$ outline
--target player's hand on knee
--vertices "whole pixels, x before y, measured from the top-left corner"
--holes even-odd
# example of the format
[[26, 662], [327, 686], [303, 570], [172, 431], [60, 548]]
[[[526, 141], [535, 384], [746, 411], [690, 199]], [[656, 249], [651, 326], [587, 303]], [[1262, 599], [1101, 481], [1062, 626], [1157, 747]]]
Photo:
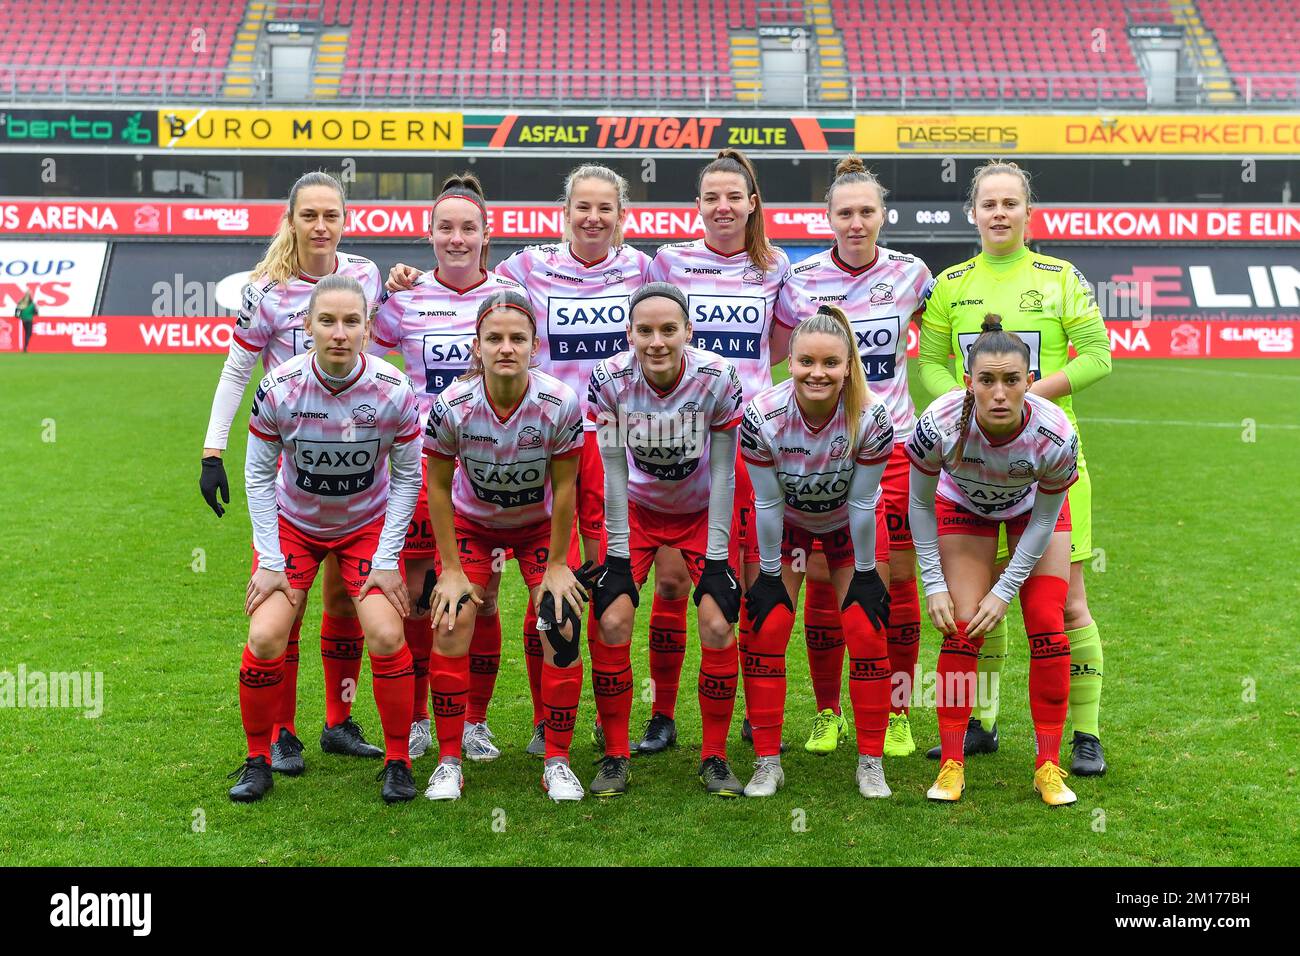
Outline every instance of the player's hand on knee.
[[945, 590], [926, 595], [927, 613], [935, 627], [944, 635], [950, 635], [956, 632], [955, 613], [954, 606], [949, 593]]
[[744, 597], [746, 611], [750, 620], [752, 629], [755, 633], [761, 628], [767, 616], [778, 606], [785, 606], [794, 615], [794, 606], [779, 572], [775, 574], [760, 572], [755, 581], [746, 591]]
[[401, 617], [405, 618], [409, 615], [411, 608], [409, 594], [400, 572], [396, 569], [376, 569], [372, 568], [358, 595], [358, 601], [363, 601], [372, 590], [377, 590], [385, 596]]
[[856, 603], [861, 607], [874, 627], [882, 631], [888, 626], [890, 603], [889, 593], [877, 569], [862, 571], [855, 569], [841, 610], [846, 610], [851, 604]]
[[987, 632], [1004, 618], [1009, 603], [1004, 601], [993, 592], [989, 592], [981, 601], [968, 626], [967, 637], [977, 637]]
[[625, 595], [630, 599], [634, 609], [639, 606], [639, 593], [633, 578], [629, 557], [608, 555], [604, 564], [594, 569], [596, 575], [593, 598], [595, 605], [597, 619], [603, 618], [604, 614], [619, 596]]
[[443, 574], [439, 576], [432, 595], [431, 608], [432, 617], [431, 627], [436, 631], [445, 617], [448, 632], [453, 629], [461, 607], [467, 601], [473, 601], [477, 607], [483, 602], [462, 570], [444, 570]]
[[218, 517], [224, 516], [224, 508], [218, 500], [218, 492], [226, 505], [230, 503], [229, 485], [222, 458], [214, 454], [203, 458], [201, 464], [200, 487], [204, 499]]
[[544, 594], [550, 595], [553, 607], [562, 618], [571, 612], [579, 616], [585, 609], [587, 597], [585, 590], [572, 569], [566, 564], [547, 565], [540, 587]]
[[402, 263], [398, 263], [392, 267], [385, 285], [386, 290], [390, 292], [406, 291], [412, 288], [421, 273], [418, 269]]
[[553, 659], [555, 667], [569, 667], [579, 656], [580, 616], [568, 602], [562, 603], [563, 613], [558, 615], [553, 592], [541, 588], [541, 595], [537, 605], [538, 629], [541, 634], [545, 635], [553, 650]]
[[694, 592], [694, 603], [698, 609], [703, 596], [707, 594], [713, 598], [728, 623], [735, 624], [739, 619], [741, 592], [736, 576], [726, 559], [706, 559], [704, 563], [704, 569]]
[[245, 614], [250, 616], [277, 591], [282, 592], [291, 605], [296, 604], [294, 593], [286, 575], [283, 571], [274, 571], [260, 567], [251, 577], [246, 594]]

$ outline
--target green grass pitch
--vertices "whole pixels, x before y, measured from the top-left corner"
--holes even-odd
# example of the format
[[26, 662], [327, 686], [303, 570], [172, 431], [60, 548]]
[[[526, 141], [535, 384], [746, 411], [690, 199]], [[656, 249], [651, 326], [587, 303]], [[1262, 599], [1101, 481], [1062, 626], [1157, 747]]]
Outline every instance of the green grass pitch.
[[[688, 652], [678, 715], [682, 746], [664, 756], [634, 759], [631, 793], [619, 802], [554, 805], [539, 790], [540, 763], [522, 754], [530, 718], [520, 636], [523, 589], [512, 566], [502, 589], [504, 640], [501, 675], [489, 718], [505, 754], [495, 764], [467, 766], [465, 798], [454, 804], [383, 805], [374, 778], [380, 763], [323, 756], [314, 741], [323, 713], [314, 595], [303, 634], [298, 723], [310, 769], [252, 807], [230, 804], [225, 776], [244, 758], [235, 677], [247, 623], [242, 613], [251, 537], [242, 490], [243, 428], [236, 424], [229, 460], [233, 502], [224, 520], [214, 518], [197, 493], [200, 447], [220, 358], [10, 356], [0, 359], [4, 425], [0, 432], [0, 559], [10, 582], [0, 595], [0, 671], [102, 672], [105, 704], [97, 720], [70, 709], [0, 708], [0, 865], [31, 864], [481, 864], [985, 864], [1008, 865], [1295, 864], [1300, 861], [1300, 665], [1293, 650], [1300, 619], [1293, 540], [1300, 513], [1300, 361], [1127, 361], [1077, 401], [1094, 485], [1095, 558], [1087, 583], [1107, 654], [1101, 729], [1111, 770], [1102, 780], [1071, 780], [1081, 799], [1076, 806], [1050, 811], [1034, 794], [1023, 629], [1013, 607], [1011, 653], [1003, 681], [1002, 750], [969, 762], [967, 794], [958, 806], [930, 805], [923, 796], [937, 769], [921, 755], [886, 762], [894, 799], [867, 802], [856, 794], [852, 740], [826, 759], [802, 753], [813, 703], [799, 629], [790, 645], [786, 788], [773, 799], [724, 802], [706, 798], [696, 778], [700, 721], [693, 688], [699, 648]], [[581, 777], [590, 779], [592, 705], [587, 689], [572, 757]], [[366, 665], [355, 712], [372, 740], [381, 737]], [[639, 684], [646, 676], [647, 589], [632, 660]], [[739, 712], [730, 738], [733, 765], [747, 780], [752, 754], [738, 737]], [[917, 710], [913, 726], [923, 749], [937, 739], [933, 710]], [[926, 623], [920, 667], [932, 669], [939, 641]], [[649, 714], [647, 701], [637, 698], [633, 732]], [[415, 763], [418, 781], [433, 769], [428, 756]]]

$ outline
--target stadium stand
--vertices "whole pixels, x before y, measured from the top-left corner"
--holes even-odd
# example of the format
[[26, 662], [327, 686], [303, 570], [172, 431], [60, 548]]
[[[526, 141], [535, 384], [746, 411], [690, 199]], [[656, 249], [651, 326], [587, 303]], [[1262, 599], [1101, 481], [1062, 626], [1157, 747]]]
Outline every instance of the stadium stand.
[[[1197, 4], [1202, 20], [1216, 40], [1224, 61], [1236, 83], [1238, 93], [1266, 102], [1284, 100], [1293, 102], [1300, 98], [1300, 58], [1296, 55], [1300, 42], [1300, 28], [1296, 22], [1297, 7], [1292, 0], [1200, 0]], [[1290, 75], [1259, 76], [1270, 73]], [[1268, 29], [1261, 29], [1260, 24], [1269, 24]], [[1249, 75], [1249, 91], [1246, 80]]]

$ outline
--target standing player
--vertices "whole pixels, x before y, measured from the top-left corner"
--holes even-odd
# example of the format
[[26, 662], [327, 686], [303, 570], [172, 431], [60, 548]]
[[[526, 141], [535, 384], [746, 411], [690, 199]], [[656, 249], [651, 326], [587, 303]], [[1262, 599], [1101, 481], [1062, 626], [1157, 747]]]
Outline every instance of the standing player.
[[[664, 245], [659, 249], [647, 273], [647, 281], [667, 281], [686, 292], [694, 347], [720, 355], [736, 368], [747, 401], [772, 384], [771, 365], [785, 360], [789, 329], [772, 321], [779, 292], [789, 273], [789, 257], [767, 240], [762, 202], [754, 169], [741, 150], [725, 149], [699, 172], [696, 203], [706, 232], [702, 239]], [[664, 547], [655, 562], [655, 594], [650, 621], [650, 667], [655, 696], [651, 718], [637, 752], [658, 753], [676, 742], [674, 712], [685, 648], [686, 606], [690, 577], [680, 554]], [[735, 473], [735, 507], [743, 556], [753, 511], [753, 492], [743, 460], [737, 459]], [[757, 552], [743, 570], [746, 582], [757, 573]], [[740, 639], [743, 646], [748, 619], [741, 609]]]
[[[1078, 434], [1071, 396], [1107, 376], [1111, 369], [1110, 343], [1099, 309], [1082, 273], [1067, 261], [1029, 251], [1023, 237], [1033, 205], [1028, 175], [1014, 163], [991, 162], [976, 169], [967, 199], [981, 237], [981, 254], [939, 273], [926, 306], [920, 344], [920, 375], [923, 383], [932, 396], [960, 388], [949, 355], [956, 355], [957, 376], [963, 373], [966, 351], [978, 335], [985, 312], [1003, 315], [1005, 326], [1028, 344], [1035, 379], [1031, 394], [1056, 402]], [[1082, 564], [1091, 557], [1091, 483], [1081, 449], [1078, 481], [1070, 491], [1072, 538], [1065, 626], [1071, 649], [1070, 711], [1074, 729], [1071, 772], [1080, 776], [1101, 775], [1106, 767], [1099, 737], [1098, 714], [1102, 683], [1103, 657], [1098, 628], [1088, 608]], [[980, 675], [989, 675], [989, 696], [973, 714], [966, 741], [967, 753], [988, 753], [997, 749], [998, 680], [1006, 653], [1006, 630], [1003, 622], [990, 634], [980, 659]], [[1068, 358], [1071, 344], [1078, 356]], [[937, 758], [940, 747], [928, 754]]]
[[469, 672], [468, 654], [476, 615], [501, 554], [512, 549], [549, 640], [541, 677], [546, 745], [542, 787], [554, 801], [581, 800], [585, 792], [567, 762], [583, 680], [578, 627], [586, 596], [571, 567], [578, 555], [573, 529], [578, 463], [584, 436], [578, 398], [563, 382], [529, 366], [539, 347], [532, 308], [521, 293], [501, 292], [480, 305], [473, 367], [438, 398], [429, 414], [425, 445], [429, 457], [427, 497], [442, 566], [432, 598], [432, 622], [435, 644], [430, 667], [440, 759], [425, 793], [430, 800], [458, 800], [463, 784], [460, 754]]
[[[222, 458], [231, 425], [259, 357], [266, 372], [309, 349], [312, 342], [304, 331], [307, 304], [321, 277], [333, 274], [348, 275], [360, 282], [368, 303], [377, 301], [380, 291], [379, 271], [370, 260], [337, 251], [347, 212], [342, 184], [324, 172], [309, 172], [298, 179], [290, 190], [287, 211], [262, 260], [254, 267], [243, 293], [236, 327], [215, 395], [204, 445], [200, 486], [205, 499], [219, 517], [224, 513], [218, 494], [229, 504], [229, 488]], [[320, 741], [323, 752], [373, 758], [383, 756], [383, 751], [365, 741], [360, 727], [351, 718], [352, 698], [360, 674], [363, 634], [336, 559], [332, 553], [325, 559], [322, 588], [321, 650], [326, 698], [326, 718]], [[305, 771], [301, 741], [296, 737], [295, 720], [300, 627], [307, 602], [302, 602], [290, 633], [281, 689], [283, 696], [275, 721], [271, 764], [274, 771], [294, 776]]]
[[887, 587], [875, 567], [889, 558], [883, 514], [878, 511], [880, 480], [895, 444], [890, 410], [870, 393], [852, 326], [840, 308], [824, 305], [795, 328], [790, 343], [790, 379], [763, 391], [747, 405], [741, 429], [741, 453], [749, 466], [756, 497], [754, 530], [761, 556], [760, 573], [745, 593], [752, 631], [742, 656], [748, 709], [758, 761], [745, 796], [772, 796], [784, 783], [780, 746], [786, 691], [785, 668], [786, 650], [794, 622], [794, 602], [804, 577], [802, 560], [817, 539], [821, 544], [850, 646], [850, 691], [860, 753], [856, 776], [863, 797], [890, 797], [882, 766], [891, 682], [885, 633], [891, 608]]
[[[469, 367], [480, 305], [506, 291], [521, 291], [519, 285], [486, 270], [489, 232], [483, 189], [477, 177], [467, 173], [446, 178], [429, 218], [435, 267], [427, 273], [400, 264], [393, 269], [375, 319], [373, 337], [380, 351], [400, 349], [408, 374], [412, 376], [425, 420], [438, 395]], [[493, 580], [475, 617], [470, 653], [470, 681], [463, 745], [466, 757], [484, 762], [500, 756], [486, 718], [499, 667], [502, 634]], [[415, 701], [410, 736], [411, 757], [421, 757], [432, 743], [429, 710], [429, 662], [434, 640], [426, 607], [420, 601], [404, 625], [415, 663]], [[424, 483], [403, 550], [407, 585], [413, 594], [424, 596], [438, 556]]]
[[[890, 598], [888, 641], [892, 694], [884, 752], [888, 756], [905, 757], [916, 750], [907, 713], [919, 647], [920, 609], [915, 578], [915, 559], [907, 517], [909, 463], [903, 449], [915, 423], [915, 411], [908, 388], [907, 345], [909, 323], [920, 316], [931, 273], [919, 258], [878, 246], [877, 240], [885, 218], [885, 188], [856, 156], [841, 160], [826, 196], [828, 218], [836, 239], [832, 247], [794, 266], [777, 302], [776, 319], [785, 326], [794, 326], [824, 304], [836, 304], [849, 317], [869, 387], [888, 409], [893, 423], [895, 444], [881, 484], [883, 513], [888, 531], [888, 562], [882, 562], [882, 577], [888, 583]], [[833, 752], [847, 728], [839, 708], [845, 644], [836, 592], [832, 585], [824, 555], [818, 550], [808, 560], [807, 596], [804, 612], [809, 664], [818, 712], [804, 749], [821, 754]], [[750, 555], [756, 555], [755, 541], [749, 541]]]
[[[627, 349], [628, 296], [641, 285], [651, 259], [643, 253], [623, 243], [623, 223], [628, 199], [626, 179], [603, 165], [589, 164], [576, 167], [565, 180], [563, 202], [565, 242], [525, 247], [498, 265], [497, 271], [524, 286], [540, 325], [538, 367], [569, 385], [582, 400], [589, 433], [595, 427], [586, 417], [585, 400], [591, 373], [598, 361]], [[585, 558], [599, 563], [604, 529], [603, 467], [594, 437], [584, 444], [578, 476], [578, 520]], [[544, 750], [540, 692], [542, 648], [536, 625], [536, 609], [530, 604], [524, 627], [525, 651], [534, 709], [534, 734], [526, 752], [540, 756]], [[588, 642], [597, 640], [594, 615], [588, 621]], [[604, 751], [597, 733], [597, 751]]]
[[[1029, 693], [1037, 750], [1034, 786], [1048, 805], [1066, 805], [1076, 801], [1058, 761], [1069, 690], [1070, 649], [1063, 627], [1070, 559], [1070, 514], [1065, 493], [1078, 479], [1077, 437], [1065, 413], [1052, 402], [1028, 391], [1035, 380], [1031, 348], [1017, 336], [1003, 331], [1000, 317], [989, 313], [967, 351], [966, 390], [943, 393], [922, 415], [905, 449], [912, 462], [910, 518], [931, 620], [944, 636], [937, 666], [942, 767], [927, 796], [936, 801], [958, 801], [964, 789], [964, 740], [977, 685], [977, 657], [988, 630], [1003, 620], [1008, 606], [1018, 593], [1031, 651]], [[1012, 556], [1004, 571], [994, 580], [999, 529], [1004, 527]]]
[[399, 569], [398, 551], [419, 490], [420, 421], [411, 381], [386, 362], [362, 354], [370, 310], [363, 287], [351, 276], [333, 275], [320, 279], [308, 300], [305, 329], [315, 348], [273, 368], [261, 382], [253, 403], [245, 471], [248, 503], [254, 531], [255, 562], [246, 597], [246, 612], [252, 617], [240, 672], [240, 705], [249, 754], [229, 797], [240, 802], [258, 801], [272, 787], [271, 756], [272, 728], [278, 717], [290, 634], [321, 562], [333, 554], [369, 646], [375, 695], [386, 740], [382, 795], [386, 802], [410, 801], [416, 793], [407, 752], [413, 678], [412, 659], [402, 637], [402, 619], [410, 605]]
[[606, 739], [606, 755], [591, 788], [596, 796], [613, 797], [626, 793], [630, 756], [628, 729], [633, 685], [629, 649], [639, 592], [660, 547], [681, 550], [693, 581], [702, 649], [698, 688], [703, 727], [700, 778], [710, 794], [736, 798], [743, 790], [726, 761], [726, 740], [735, 700], [738, 661], [733, 626], [739, 615], [741, 591], [731, 563], [735, 472], [735, 429], [741, 420], [742, 387], [733, 364], [716, 354], [687, 344], [693, 337], [686, 296], [670, 283], [654, 282], [644, 285], [630, 297], [629, 351], [600, 362], [592, 373], [588, 402], [605, 468], [607, 555], [593, 595], [601, 632], [592, 647], [593, 689]]

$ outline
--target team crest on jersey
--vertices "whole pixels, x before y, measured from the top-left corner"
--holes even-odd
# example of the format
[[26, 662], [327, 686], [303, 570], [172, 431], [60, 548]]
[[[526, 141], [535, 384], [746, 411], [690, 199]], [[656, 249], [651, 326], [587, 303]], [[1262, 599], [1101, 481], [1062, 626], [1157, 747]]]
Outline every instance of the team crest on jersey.
[[519, 448], [533, 448], [540, 447], [543, 442], [543, 437], [539, 429], [533, 426], [526, 426], [519, 432], [518, 443]]
[[1043, 308], [1043, 301], [1044, 297], [1043, 293], [1037, 290], [1028, 290], [1022, 294], [1019, 307], [1022, 312], [1041, 312]]
[[872, 304], [879, 304], [894, 302], [893, 286], [885, 282], [881, 282], [872, 287], [870, 302]]
[[1033, 466], [1028, 460], [1022, 459], [1009, 461], [1008, 470], [1008, 476], [1014, 478], [1028, 478], [1033, 476]]
[[679, 407], [679, 412], [683, 414], [694, 414], [698, 412], [699, 408], [699, 403], [692, 401], [688, 401]]
[[830, 451], [830, 458], [834, 460], [842, 458], [847, 450], [847, 439], [843, 436], [838, 436], [832, 443]]
[[606, 271], [602, 274], [606, 285], [615, 285], [623, 282], [624, 278], [622, 270], [615, 268]]
[[361, 427], [374, 427], [376, 423], [377, 410], [369, 404], [362, 404], [352, 409], [352, 420], [355, 425]]
[[765, 271], [756, 265], [750, 264], [745, 269], [742, 278], [742, 282], [748, 284], [756, 284], [761, 285], [765, 280]]

